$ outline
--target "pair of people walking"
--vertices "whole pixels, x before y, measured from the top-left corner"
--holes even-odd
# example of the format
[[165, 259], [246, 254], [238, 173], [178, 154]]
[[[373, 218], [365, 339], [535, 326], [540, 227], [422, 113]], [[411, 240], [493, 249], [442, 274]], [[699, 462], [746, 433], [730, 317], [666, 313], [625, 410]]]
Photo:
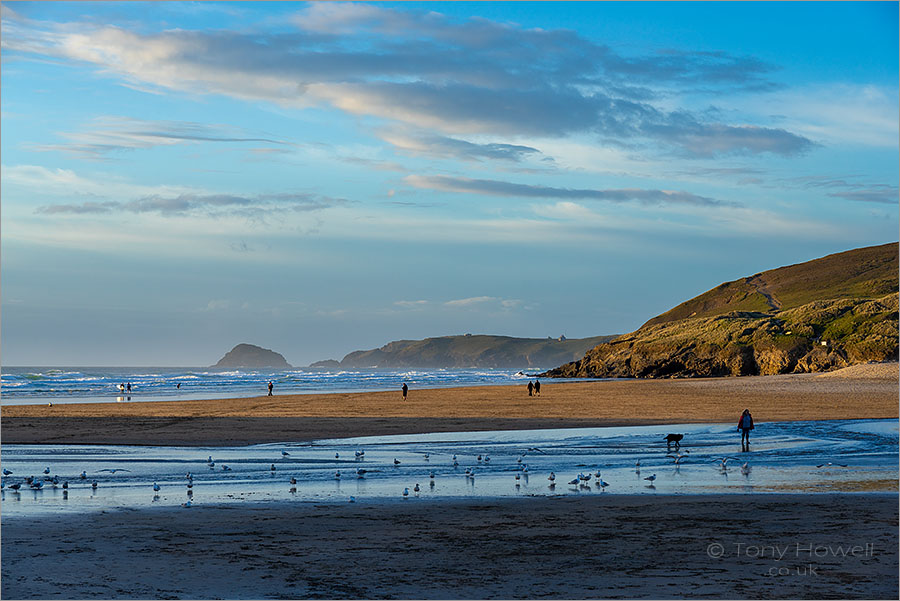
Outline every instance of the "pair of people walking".
[[528, 395], [531, 396], [540, 396], [541, 385], [539, 380], [535, 380], [533, 384], [530, 380], [527, 385]]

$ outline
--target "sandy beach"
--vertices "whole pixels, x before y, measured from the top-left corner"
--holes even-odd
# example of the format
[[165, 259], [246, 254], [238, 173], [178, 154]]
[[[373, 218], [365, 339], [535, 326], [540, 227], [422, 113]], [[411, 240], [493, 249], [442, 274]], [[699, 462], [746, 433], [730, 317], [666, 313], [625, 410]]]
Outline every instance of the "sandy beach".
[[372, 504], [271, 504], [115, 511], [39, 520], [3, 521], [2, 594], [4, 598], [368, 598], [897, 598], [897, 499], [895, 495], [772, 495], [660, 496], [596, 495], [588, 497], [430, 501], [411, 500]]
[[491, 386], [411, 391], [407, 402], [401, 401], [399, 391], [331, 394], [282, 395], [220, 400], [4, 406], [2, 410], [2, 439], [4, 443], [89, 443], [177, 445], [234, 445], [344, 437], [450, 431], [467, 431], [687, 423], [735, 423], [744, 408], [750, 408], [757, 422], [898, 417], [898, 363], [859, 365], [830, 373], [685, 380], [637, 380], [575, 383], [545, 379], [541, 397], [529, 397], [523, 387]]

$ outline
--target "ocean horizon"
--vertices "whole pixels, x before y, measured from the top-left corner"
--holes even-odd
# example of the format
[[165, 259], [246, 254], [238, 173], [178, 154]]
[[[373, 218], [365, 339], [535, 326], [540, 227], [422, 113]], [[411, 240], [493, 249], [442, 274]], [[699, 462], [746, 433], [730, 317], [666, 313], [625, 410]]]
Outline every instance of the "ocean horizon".
[[[267, 395], [267, 382], [273, 382], [275, 394], [315, 394], [399, 390], [404, 381], [412, 388], [443, 388], [467, 386], [524, 384], [533, 374], [549, 368], [500, 369], [376, 368], [337, 370], [318, 368], [266, 369], [217, 369], [210, 367], [147, 367], [11, 366], [3, 368], [0, 378], [3, 405], [57, 403], [161, 401], [232, 398]], [[119, 384], [131, 386], [131, 393], [120, 391]]]

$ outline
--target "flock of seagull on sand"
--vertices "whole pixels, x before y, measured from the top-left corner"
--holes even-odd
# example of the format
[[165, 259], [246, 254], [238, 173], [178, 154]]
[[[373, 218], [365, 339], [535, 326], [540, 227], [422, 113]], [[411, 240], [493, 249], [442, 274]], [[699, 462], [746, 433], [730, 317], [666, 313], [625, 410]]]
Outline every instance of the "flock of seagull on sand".
[[[2, 469], [3, 480], [0, 486], [18, 492], [24, 485], [34, 490], [41, 490], [46, 483], [55, 488], [62, 486], [64, 499], [68, 493], [69, 481], [61, 481], [57, 475], [52, 475], [48, 466], [43, 472], [43, 477], [28, 476], [20, 482], [8, 484], [6, 478], [14, 473], [8, 469]], [[599, 467], [595, 472], [580, 473], [566, 484], [579, 489], [591, 489], [591, 480], [603, 493], [610, 484], [602, 479]], [[547, 454], [537, 447], [531, 447], [517, 456], [514, 477], [515, 487], [519, 489], [522, 478], [528, 481], [529, 469], [523, 458], [529, 453]], [[476, 467], [490, 465], [491, 459], [487, 454], [475, 456], [476, 466], [466, 467], [464, 475], [467, 481], [474, 482], [476, 475]], [[673, 460], [676, 472], [684, 460], [689, 457], [690, 450], [680, 450], [675, 454], [667, 453], [665, 457]], [[718, 465], [721, 474], [727, 475], [729, 462], [741, 462], [735, 457], [726, 456], [711, 460]], [[185, 476], [188, 500], [181, 505], [186, 508], [192, 506], [193, 486], [193, 474], [189, 471]], [[368, 470], [359, 466], [355, 471], [356, 479], [364, 479], [368, 473], [376, 472], [381, 470]], [[655, 489], [657, 473], [644, 477], [648, 488]], [[552, 470], [547, 478], [550, 490], [555, 490], [557, 476]], [[749, 476], [752, 468], [747, 461], [740, 466], [741, 475]], [[844, 464], [828, 462], [816, 466], [815, 468], [848, 467]], [[96, 472], [113, 474], [130, 470], [119, 468], [106, 468]], [[288, 492], [297, 493], [297, 479], [293, 475], [289, 481], [291, 486]], [[433, 469], [429, 473], [429, 488], [434, 489], [436, 475]], [[354, 454], [356, 461], [365, 460], [365, 450], [356, 450]], [[455, 468], [459, 466], [459, 456], [453, 453], [450, 464]], [[206, 463], [210, 470], [216, 469], [216, 463], [210, 455]], [[334, 474], [334, 480], [339, 481], [346, 476], [338, 469]], [[641, 473], [641, 460], [635, 462], [635, 472], [639, 477]], [[417, 496], [421, 489], [420, 484], [416, 483], [412, 489], [412, 493]], [[401, 496], [405, 499], [410, 496], [410, 487], [405, 487]], [[161, 492], [161, 486], [154, 481], [152, 486], [154, 493]], [[77, 478], [83, 481], [88, 479], [87, 471], [82, 471]], [[90, 484], [92, 490], [96, 490], [100, 484], [93, 478]], [[273, 476], [278, 469], [273, 462], [268, 470]], [[287, 451], [281, 451], [281, 458], [286, 460], [291, 454]], [[227, 472], [232, 470], [229, 466], [220, 463], [221, 470]], [[394, 457], [392, 466], [399, 467], [402, 461]], [[425, 461], [430, 461], [430, 454], [425, 452], [424, 457]], [[355, 497], [349, 496], [349, 502], [356, 502]], [[335, 452], [335, 459], [340, 459], [340, 453]], [[154, 500], [158, 500], [158, 495], [154, 495]]]

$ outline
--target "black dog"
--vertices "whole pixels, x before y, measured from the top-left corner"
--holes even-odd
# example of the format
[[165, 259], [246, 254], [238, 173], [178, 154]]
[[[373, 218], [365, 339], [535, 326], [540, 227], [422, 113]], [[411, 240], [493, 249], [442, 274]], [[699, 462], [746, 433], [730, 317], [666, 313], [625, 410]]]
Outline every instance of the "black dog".
[[680, 442], [683, 438], [684, 434], [675, 434], [669, 433], [665, 438], [667, 445], [667, 450], [671, 450], [671, 444], [674, 443], [676, 448], [676, 451], [680, 449]]

